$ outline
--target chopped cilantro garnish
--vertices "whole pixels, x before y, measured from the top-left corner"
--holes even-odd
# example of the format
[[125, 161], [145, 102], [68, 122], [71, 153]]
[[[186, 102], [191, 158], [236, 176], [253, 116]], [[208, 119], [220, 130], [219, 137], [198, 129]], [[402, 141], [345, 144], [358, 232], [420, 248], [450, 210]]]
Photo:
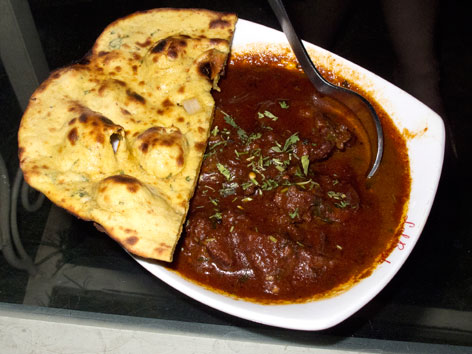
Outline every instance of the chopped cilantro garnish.
[[213, 143], [211, 143], [209, 147], [210, 151], [214, 150], [215, 148], [221, 145], [227, 145], [228, 141], [226, 140], [219, 140], [221, 141], [217, 141]]
[[281, 152], [279, 153], [283, 152], [282, 150], [282, 146], [277, 142], [276, 141], [276, 146], [274, 146], [270, 149], [275, 152]]
[[289, 165], [290, 161], [286, 160], [282, 161], [280, 159], [274, 158], [270, 160], [270, 163], [275, 166], [276, 169], [280, 172], [286, 171], [285, 170], [288, 165]]
[[298, 212], [298, 208], [297, 208], [291, 213], [289, 213], [290, 218], [293, 219], [299, 216]]
[[117, 37], [109, 42], [109, 48], [114, 49], [120, 49], [120, 46], [121, 48], [123, 38], [121, 37]]
[[349, 201], [345, 200], [347, 197], [344, 193], [331, 191], [328, 191], [327, 193], [329, 197], [337, 201], [333, 204], [337, 207], [343, 209], [349, 206], [350, 205]]
[[328, 191], [327, 193], [330, 198], [337, 200], [341, 200], [347, 197], [346, 196], [344, 193], [332, 191]]
[[260, 138], [263, 135], [260, 133], [254, 133], [250, 135], [247, 139], [247, 143], [249, 143]]
[[219, 192], [222, 197], [225, 197], [236, 194], [236, 190], [239, 186], [239, 184], [235, 182], [230, 182], [232, 183], [223, 183], [223, 188], [220, 189]]
[[224, 114], [224, 121], [237, 130], [237, 133], [241, 140], [247, 140], [248, 138], [246, 131], [239, 127], [232, 117], [226, 113], [225, 112], [221, 112]]
[[282, 166], [278, 166], [278, 165], [274, 167], [280, 172], [284, 172], [285, 170], [286, 169]]
[[267, 191], [277, 188], [279, 186], [278, 182], [272, 179], [268, 179], [264, 181], [263, 182], [261, 185], [261, 189]]
[[298, 132], [293, 134], [289, 137], [286, 140], [283, 147], [278, 143], [276, 141], [276, 146], [273, 146], [271, 149], [272, 151], [277, 152], [287, 152], [291, 151], [292, 145], [299, 141], [300, 139], [298, 136]]
[[299, 132], [295, 133], [288, 138], [287, 139], [284, 145], [284, 146], [283, 150], [286, 151], [294, 144], [300, 140], [299, 136], [298, 138], [298, 133]]
[[342, 200], [333, 204], [335, 205], [335, 206], [341, 209], [343, 209], [349, 206], [351, 204], [348, 201]]
[[270, 119], [274, 121], [278, 120], [278, 117], [274, 115], [274, 114], [269, 111], [265, 110], [262, 114], [262, 112], [258, 112], [258, 118], [261, 119], [265, 117]]
[[223, 165], [221, 163], [217, 163], [217, 165], [216, 165], [221, 174], [228, 180], [231, 180], [232, 178], [230, 171]]
[[308, 173], [308, 169], [310, 161], [309, 162], [309, 157], [307, 155], [303, 155], [301, 158], [302, 168], [303, 166], [303, 171], [305, 175], [305, 177]]
[[231, 116], [226, 113], [222, 111], [222, 114], [223, 112], [225, 122], [227, 123], [234, 128], [239, 128], [239, 127]]
[[222, 220], [222, 214], [218, 209], [214, 209], [215, 213], [209, 217], [211, 219]]
[[284, 100], [280, 101], [278, 101], [279, 104], [281, 108], [286, 109], [288, 109], [290, 107], [288, 103]]
[[298, 165], [294, 174], [296, 176], [302, 178], [304, 178], [304, 175], [303, 175], [301, 170], [300, 169]]
[[279, 118], [273, 114], [269, 111], [266, 110], [264, 113], [264, 117], [265, 116], [270, 119], [274, 121], [275, 121]]
[[244, 183], [241, 186], [243, 190], [246, 190], [253, 185], [255, 184], [251, 181], [249, 181]]

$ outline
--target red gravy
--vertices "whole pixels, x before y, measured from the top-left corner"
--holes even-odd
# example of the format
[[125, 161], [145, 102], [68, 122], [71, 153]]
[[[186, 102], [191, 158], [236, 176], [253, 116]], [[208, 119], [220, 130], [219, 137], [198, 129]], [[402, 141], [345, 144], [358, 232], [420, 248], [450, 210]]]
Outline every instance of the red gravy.
[[318, 104], [324, 100], [300, 72], [268, 63], [257, 62], [248, 57], [237, 57], [232, 60], [219, 84], [221, 91], [214, 94], [216, 105], [215, 117], [198, 184], [190, 208], [187, 222], [171, 268], [188, 278], [216, 291], [262, 303], [298, 302], [329, 295], [369, 274], [383, 256], [391, 251], [400, 235], [410, 186], [410, 180], [405, 141], [380, 107], [376, 107], [382, 120], [385, 137], [385, 153], [380, 169], [370, 182], [366, 183], [366, 163], [365, 148], [349, 127], [334, 117], [328, 104]]

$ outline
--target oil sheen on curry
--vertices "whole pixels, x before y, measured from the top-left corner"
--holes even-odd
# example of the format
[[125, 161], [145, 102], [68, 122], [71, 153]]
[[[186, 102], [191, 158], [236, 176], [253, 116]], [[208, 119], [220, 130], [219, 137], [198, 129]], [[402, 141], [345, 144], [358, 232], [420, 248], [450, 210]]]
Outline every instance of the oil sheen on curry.
[[221, 91], [215, 94], [216, 112], [197, 188], [191, 204], [185, 230], [171, 267], [184, 276], [216, 291], [262, 303], [299, 302], [330, 295], [369, 274], [382, 257], [390, 252], [398, 239], [404, 216], [410, 185], [409, 170], [405, 143], [388, 118], [381, 112], [385, 136], [385, 155], [380, 169], [370, 182], [366, 183], [366, 163], [371, 158], [365, 155], [365, 146], [344, 123], [335, 116], [329, 100], [322, 97], [299, 71], [275, 65], [273, 59], [265, 62], [246, 56], [234, 57], [228, 65], [226, 76], [220, 82]]

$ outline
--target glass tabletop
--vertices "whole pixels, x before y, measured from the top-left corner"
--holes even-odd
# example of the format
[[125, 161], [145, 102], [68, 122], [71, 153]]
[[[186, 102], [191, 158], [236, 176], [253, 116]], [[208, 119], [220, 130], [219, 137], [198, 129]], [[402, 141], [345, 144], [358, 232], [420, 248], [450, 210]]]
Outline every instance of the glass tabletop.
[[[60, 309], [170, 321], [207, 324], [264, 331], [264, 335], [307, 343], [316, 343], [322, 338], [357, 338], [443, 345], [472, 346], [472, 228], [468, 222], [472, 209], [469, 201], [472, 193], [467, 183], [470, 179], [469, 131], [472, 125], [468, 86], [472, 77], [466, 66], [471, 62], [472, 55], [463, 38], [467, 27], [465, 12], [445, 1], [437, 3], [433, 41], [434, 47], [431, 56], [423, 56], [432, 63], [409, 65], [405, 61], [413, 55], [401, 53], [402, 42], [398, 40], [398, 20], [411, 18], [410, 13], [391, 16], [392, 6], [389, 1], [346, 2], [342, 6], [335, 1], [323, 6], [323, 2], [298, 0], [290, 2], [289, 10], [303, 38], [352, 61], [396, 84], [431, 106], [444, 118], [449, 135], [444, 168], [435, 202], [422, 236], [404, 266], [383, 291], [353, 316], [333, 328], [310, 333], [272, 328], [227, 315], [197, 302], [171, 288], [144, 270], [116, 243], [89, 223], [79, 220], [46, 200], [30, 212], [28, 203], [22, 203], [21, 175], [17, 175], [18, 167], [16, 135], [23, 110], [32, 89], [47, 76], [49, 71], [69, 64], [83, 57], [105, 26], [114, 20], [130, 13], [155, 7], [194, 7], [237, 13], [239, 17], [279, 29], [277, 22], [266, 1], [145, 1], [33, 0], [27, 1], [1, 0], [1, 30], [0, 41], [2, 53], [0, 104], [0, 150], [7, 172], [3, 179], [1, 201], [3, 238], [0, 259], [0, 303], [35, 307]], [[18, 226], [18, 237], [7, 235], [8, 213], [15, 210], [10, 227]], [[16, 247], [16, 257], [7, 254], [6, 236]], [[30, 64], [23, 64], [21, 47], [30, 54]], [[315, 14], [320, 14], [320, 23], [314, 23]], [[29, 197], [32, 201], [39, 196], [30, 192]], [[419, 11], [412, 6], [409, 11]]]

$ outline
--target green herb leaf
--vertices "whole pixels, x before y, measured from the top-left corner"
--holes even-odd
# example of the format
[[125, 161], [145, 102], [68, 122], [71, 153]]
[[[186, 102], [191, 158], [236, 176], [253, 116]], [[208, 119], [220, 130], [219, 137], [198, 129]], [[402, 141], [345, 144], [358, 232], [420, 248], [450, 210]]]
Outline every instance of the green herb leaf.
[[231, 116], [224, 112], [222, 112], [224, 115], [224, 121], [237, 130], [237, 133], [241, 140], [247, 140], [248, 138], [248, 136], [246, 132], [241, 128], [240, 128]]
[[264, 129], [269, 130], [273, 130], [273, 127], [264, 125], [265, 124], [261, 124], [261, 128]]
[[250, 135], [247, 140], [247, 143], [249, 143], [260, 138], [263, 135], [260, 133], [254, 133]]
[[234, 128], [239, 128], [239, 127], [231, 116], [226, 113], [222, 111], [222, 114], [223, 112], [225, 122]]
[[350, 205], [349, 201], [345, 200], [347, 197], [344, 193], [332, 191], [328, 191], [327, 193], [329, 197], [337, 201], [333, 204], [338, 208], [344, 209]]
[[209, 147], [210, 151], [214, 150], [215, 148], [221, 145], [222, 145], [226, 146], [228, 142], [227, 140], [219, 140], [221, 141], [217, 141], [213, 143], [211, 143]]
[[255, 184], [251, 181], [249, 181], [244, 183], [241, 186], [243, 190], [246, 190], [253, 185]]
[[211, 216], [209, 218], [211, 219], [222, 220], [222, 214], [218, 209], [214, 209], [215, 213]]
[[288, 103], [285, 101], [283, 100], [278, 102], [281, 108], [286, 109], [288, 109], [290, 107]]
[[217, 167], [219, 171], [227, 180], [231, 180], [232, 178], [230, 171], [223, 165], [221, 163], [217, 163]]
[[290, 218], [293, 219], [299, 216], [298, 212], [298, 208], [297, 208], [291, 213], [289, 213]]
[[274, 121], [278, 120], [278, 117], [273, 114], [269, 111], [266, 110], [264, 113], [264, 116]]
[[304, 178], [304, 175], [303, 175], [301, 170], [300, 169], [298, 165], [294, 174], [296, 176], [302, 178]]
[[276, 146], [271, 147], [271, 150], [275, 152], [281, 152], [279, 153], [286, 152], [290, 152], [292, 149], [292, 145], [299, 141], [300, 139], [298, 136], [298, 132], [296, 132], [286, 139], [286, 140], [283, 147], [277, 142], [276, 141]]
[[265, 110], [263, 113], [259, 112], [256, 114], [258, 114], [258, 118], [261, 119], [265, 117], [270, 119], [274, 121], [278, 120], [278, 117], [274, 115], [274, 114], [269, 111]]
[[305, 175], [305, 177], [308, 173], [308, 169], [310, 161], [309, 162], [309, 157], [307, 155], [303, 155], [301, 158], [302, 168], [303, 166], [303, 171]]
[[279, 186], [278, 182], [272, 179], [268, 179], [264, 181], [263, 182], [261, 185], [261, 189], [267, 191], [272, 190], [278, 187]]
[[343, 209], [349, 206], [351, 204], [348, 201], [342, 200], [333, 204], [335, 205], [335, 206], [341, 209]]
[[299, 132], [295, 133], [288, 138], [287, 138], [283, 148], [284, 153], [285, 152], [287, 152], [290, 147], [301, 139], [298, 137], [298, 133]]
[[337, 200], [341, 200], [347, 197], [346, 196], [344, 193], [332, 191], [328, 191], [327, 193], [330, 198]]
[[236, 190], [239, 186], [239, 184], [235, 182], [231, 182], [231, 183], [226, 182], [224, 183], [223, 184], [223, 188], [220, 189], [219, 192], [222, 197], [225, 197], [236, 194]]
[[120, 48], [122, 44], [122, 40], [124, 40], [120, 37], [117, 37], [109, 42], [109, 48], [114, 49], [120, 49]]

